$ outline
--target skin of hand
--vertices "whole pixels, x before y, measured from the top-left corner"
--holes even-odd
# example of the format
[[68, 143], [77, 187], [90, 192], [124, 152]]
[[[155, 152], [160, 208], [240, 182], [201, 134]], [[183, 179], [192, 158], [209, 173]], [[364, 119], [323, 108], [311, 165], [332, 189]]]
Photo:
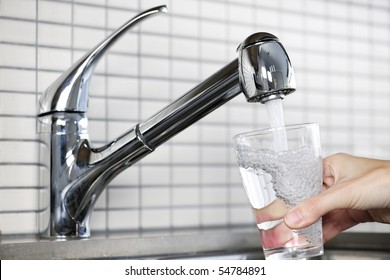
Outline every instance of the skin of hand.
[[258, 224], [267, 221], [272, 221], [284, 218], [284, 223], [273, 229], [266, 232], [268, 241], [270, 239], [273, 244], [282, 244], [286, 241], [280, 232], [285, 231], [289, 228], [294, 229], [299, 229], [308, 226], [312, 224], [322, 217], [324, 242], [329, 240], [344, 230], [360, 223], [369, 222], [373, 222], [390, 223], [390, 161], [365, 158], [339, 153], [323, 159], [323, 190], [320, 194], [309, 199], [289, 210], [281, 200], [277, 199], [269, 205], [263, 208], [254, 210], [254, 214]]
[[284, 221], [287, 226], [293, 229], [298, 229], [312, 224], [322, 216], [324, 241], [329, 240], [344, 230], [360, 223], [369, 222], [373, 222], [390, 223], [390, 161], [358, 157], [339, 153], [323, 159], [323, 191], [322, 193], [307, 200], [290, 210], [284, 217]]

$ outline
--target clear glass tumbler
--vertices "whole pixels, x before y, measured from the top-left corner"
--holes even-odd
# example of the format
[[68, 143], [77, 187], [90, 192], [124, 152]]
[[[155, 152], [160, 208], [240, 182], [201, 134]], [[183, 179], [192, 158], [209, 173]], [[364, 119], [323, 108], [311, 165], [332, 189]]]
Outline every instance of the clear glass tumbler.
[[319, 130], [319, 124], [313, 123], [311, 124], [300, 124], [266, 129], [240, 134], [234, 137], [235, 150], [244, 187], [255, 216], [263, 249], [266, 259], [305, 259], [323, 254], [322, 225], [321, 219], [305, 229], [293, 230], [287, 227], [282, 218], [288, 210], [310, 197], [320, 193], [322, 186], [322, 161]]

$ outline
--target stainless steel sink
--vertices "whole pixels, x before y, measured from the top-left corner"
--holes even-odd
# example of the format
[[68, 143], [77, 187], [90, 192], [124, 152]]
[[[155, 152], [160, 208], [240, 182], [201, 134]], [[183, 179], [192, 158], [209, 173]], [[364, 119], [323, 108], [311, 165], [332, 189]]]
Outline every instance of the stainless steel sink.
[[366, 260], [364, 259], [373, 260], [390, 260], [390, 233], [361, 233], [347, 232], [339, 235], [335, 238], [325, 244], [325, 254], [320, 259], [333, 260]]
[[325, 253], [320, 259], [325, 260], [390, 260], [390, 253], [389, 251], [385, 251], [355, 250], [326, 250]]

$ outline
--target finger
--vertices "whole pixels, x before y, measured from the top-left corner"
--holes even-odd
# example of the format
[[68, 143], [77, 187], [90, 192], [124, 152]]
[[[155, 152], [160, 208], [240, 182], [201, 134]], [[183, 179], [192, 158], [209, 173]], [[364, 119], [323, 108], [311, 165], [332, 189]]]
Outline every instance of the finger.
[[268, 221], [272, 221], [282, 219], [287, 212], [288, 210], [287, 206], [282, 200], [278, 199], [277, 199], [265, 207], [260, 209], [254, 209], [254, 214], [257, 224], [259, 224]]
[[335, 187], [334, 187], [316, 196], [312, 197], [298, 205], [292, 209], [285, 215], [284, 220], [289, 227], [293, 229], [299, 229], [310, 225], [316, 222], [320, 218], [327, 213], [335, 209], [344, 208], [343, 205], [346, 205], [348, 196], [343, 194], [344, 193], [343, 189], [339, 190]]
[[260, 230], [260, 235], [263, 248], [267, 249], [270, 248], [275, 248], [284, 246], [287, 242], [294, 238], [294, 235], [292, 230], [286, 226], [286, 224], [282, 222], [279, 223], [279, 224], [270, 229], [266, 230]]
[[262, 245], [264, 249], [282, 247], [284, 246], [289, 247], [296, 246], [300, 246], [308, 244], [308, 242], [305, 236], [300, 234], [297, 232], [290, 229], [285, 223], [282, 222], [272, 228], [267, 230], [260, 230], [260, 236], [262, 241]]
[[325, 160], [323, 162], [323, 183], [326, 188], [328, 188], [334, 185], [335, 181], [335, 178], [334, 171], [330, 164]]
[[336, 183], [343, 177], [343, 173], [348, 165], [347, 162], [351, 157], [350, 155], [341, 153], [338, 153], [325, 158], [324, 157], [323, 164], [323, 180], [326, 187], [328, 187], [332, 186]]

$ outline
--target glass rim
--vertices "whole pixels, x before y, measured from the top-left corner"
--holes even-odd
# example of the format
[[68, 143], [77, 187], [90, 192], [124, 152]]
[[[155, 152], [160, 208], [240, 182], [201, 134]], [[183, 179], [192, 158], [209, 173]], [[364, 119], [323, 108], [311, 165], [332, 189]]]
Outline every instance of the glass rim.
[[300, 129], [298, 128], [314, 126], [320, 127], [318, 122], [313, 122], [311, 123], [305, 123], [291, 124], [283, 126], [273, 127], [269, 127], [261, 129], [245, 132], [237, 134], [232, 139], [245, 138], [260, 135], [271, 133], [273, 131], [279, 130], [283, 128], [287, 130]]

